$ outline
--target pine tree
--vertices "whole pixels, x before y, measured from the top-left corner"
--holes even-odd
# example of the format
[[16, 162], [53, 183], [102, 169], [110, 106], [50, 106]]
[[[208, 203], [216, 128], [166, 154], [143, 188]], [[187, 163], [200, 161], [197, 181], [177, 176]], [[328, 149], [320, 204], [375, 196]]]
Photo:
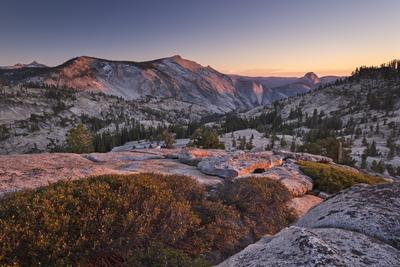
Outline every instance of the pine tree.
[[162, 134], [162, 140], [163, 138], [165, 148], [173, 148], [174, 143], [176, 142], [175, 139], [175, 135], [174, 133], [170, 133], [168, 130], [164, 130]]
[[253, 147], [254, 149], [253, 140], [254, 139], [250, 138], [249, 142], [246, 143], [246, 148], [247, 150], [251, 150]]
[[365, 136], [365, 134], [362, 140], [362, 144], [367, 147], [369, 146], [369, 144]]
[[378, 162], [374, 160], [372, 163], [371, 169], [376, 172], [381, 173], [383, 173], [385, 170], [385, 165], [383, 161], [384, 160], [381, 160]]
[[236, 148], [237, 145], [235, 137], [233, 135], [232, 140], [232, 148]]
[[367, 157], [365, 154], [363, 154], [361, 160], [362, 158], [361, 165], [361, 169], [366, 169], [368, 168]]
[[372, 170], [376, 172], [378, 172], [378, 164], [376, 160], [373, 160], [371, 166], [371, 170]]
[[386, 169], [386, 167], [383, 160], [380, 160], [378, 164], [378, 172], [380, 173], [384, 173]]
[[374, 157], [378, 156], [378, 152], [376, 147], [376, 143], [377, 142], [373, 141], [369, 148], [368, 152], [368, 156]]
[[244, 136], [242, 137], [241, 138], [239, 144], [239, 149], [241, 150], [245, 150], [246, 148], [247, 140], [246, 142], [246, 137]]
[[73, 153], [89, 153], [94, 152], [93, 136], [91, 135], [83, 124], [80, 124], [74, 128], [70, 129], [70, 130], [67, 134], [66, 142], [67, 144], [67, 151]]
[[292, 152], [296, 152], [296, 143], [294, 139], [293, 139], [291, 143], [291, 145], [290, 149]]
[[389, 149], [390, 149], [387, 156], [388, 159], [391, 160], [394, 158], [396, 151], [396, 145], [393, 143], [391, 143]]
[[280, 146], [283, 148], [287, 146], [287, 143], [285, 139], [285, 136], [283, 135], [280, 141]]
[[190, 141], [189, 146], [193, 146], [202, 148], [207, 149], [221, 149], [225, 148], [223, 143], [220, 142], [219, 139], [218, 133], [215, 131], [206, 127], [202, 127], [204, 128], [198, 128], [193, 134]]
[[380, 133], [379, 122], [377, 122], [376, 129], [376, 134], [379, 134]]
[[279, 139], [278, 138], [275, 132], [273, 132], [270, 137], [271, 143], [270, 141], [270, 146], [272, 150], [275, 146], [275, 142]]

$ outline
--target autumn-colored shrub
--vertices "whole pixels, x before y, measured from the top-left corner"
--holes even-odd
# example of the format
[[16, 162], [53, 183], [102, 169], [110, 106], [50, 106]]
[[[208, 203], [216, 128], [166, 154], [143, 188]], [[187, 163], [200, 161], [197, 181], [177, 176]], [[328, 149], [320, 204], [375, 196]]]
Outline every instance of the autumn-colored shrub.
[[60, 182], [39, 189], [22, 191], [7, 195], [0, 199], [0, 265], [27, 266], [128, 266], [133, 262], [139, 266], [204, 266], [205, 262], [196, 258], [203, 254], [213, 264], [223, 259], [212, 256], [217, 254], [226, 257], [242, 248], [241, 240], [245, 237], [276, 232], [290, 222], [291, 218], [285, 204], [289, 197], [288, 192], [280, 183], [260, 178], [245, 179], [221, 186], [221, 198], [210, 198], [205, 188], [189, 177], [175, 175], [143, 174], [132, 175], [107, 175], [72, 181]]
[[180, 250], [175, 249], [166, 247], [159, 243], [155, 243], [143, 249], [136, 250], [128, 257], [127, 262], [127, 266], [142, 267], [156, 266], [171, 267], [183, 266], [184, 267], [205, 267], [210, 265], [204, 260], [200, 257], [193, 258], [189, 256]]
[[[200, 222], [199, 217], [192, 211], [190, 203], [176, 197], [166, 181], [180, 177], [152, 177], [152, 175], [142, 174], [141, 175], [119, 176], [114, 175], [97, 177], [70, 182], [60, 182], [40, 189], [16, 193], [4, 198], [0, 202], [0, 264], [16, 264], [34, 266], [41, 264], [47, 266], [51, 265], [62, 266], [76, 263], [102, 251], [124, 253], [133, 248], [146, 246], [149, 242], [156, 241], [173, 245], [184, 238], [188, 231], [197, 227]], [[189, 178], [181, 177], [182, 184], [189, 182], [190, 186], [186, 187], [185, 191], [197, 190], [198, 184], [195, 188]]]
[[279, 231], [282, 227], [287, 225], [296, 219], [292, 211], [286, 206], [287, 202], [291, 197], [289, 192], [285, 186], [278, 182], [264, 177], [251, 177], [249, 178], [239, 179], [233, 182], [227, 182], [221, 189], [221, 197], [227, 205], [234, 207], [238, 210], [247, 226], [252, 232], [256, 239], [267, 233], [273, 234]]
[[233, 207], [226, 205], [219, 201], [208, 201], [206, 200], [195, 207], [195, 211], [201, 217], [201, 223], [199, 227], [191, 238], [191, 240], [184, 246], [189, 246], [188, 251], [192, 251], [195, 255], [198, 254], [210, 251], [218, 251], [224, 255], [230, 255], [240, 247], [240, 239], [246, 236], [249, 232], [241, 220], [240, 213]]
[[369, 175], [359, 172], [343, 167], [335, 165], [323, 163], [308, 162], [304, 161], [298, 161], [297, 163], [304, 174], [312, 178], [314, 183], [314, 188], [318, 190], [330, 193], [335, 193], [359, 183], [374, 184], [385, 183], [385, 180], [379, 177]]

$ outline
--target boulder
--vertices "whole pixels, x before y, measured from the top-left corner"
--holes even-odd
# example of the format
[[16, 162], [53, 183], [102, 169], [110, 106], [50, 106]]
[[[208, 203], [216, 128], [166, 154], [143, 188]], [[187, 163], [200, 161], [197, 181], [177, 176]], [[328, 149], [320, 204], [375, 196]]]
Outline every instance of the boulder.
[[372, 186], [362, 185], [357, 185], [343, 191], [325, 200], [324, 202], [310, 210], [305, 216], [298, 221], [296, 225], [303, 227], [314, 228], [339, 228], [359, 232], [382, 241], [400, 249], [400, 183], [391, 183]]
[[199, 162], [197, 166], [202, 172], [206, 174], [218, 176], [222, 178], [229, 178], [231, 179], [239, 176], [243, 176], [252, 173], [264, 172], [268, 169], [274, 166], [281, 165], [283, 160], [279, 157], [272, 154], [272, 152], [247, 152], [239, 151], [237, 152], [227, 153], [224, 155], [204, 158]]
[[389, 245], [362, 234], [341, 229], [330, 228], [324, 229], [308, 229], [296, 226], [292, 226], [281, 231], [273, 238], [269, 237], [261, 239], [260, 241], [247, 247], [242, 251], [216, 266], [223, 267], [245, 266], [248, 267], [269, 266], [273, 267], [278, 266], [394, 266], [400, 266], [400, 254], [398, 250]]
[[307, 161], [323, 163], [333, 163], [333, 161], [331, 158], [323, 156], [310, 154], [308, 153], [297, 153], [288, 151], [278, 150], [273, 150], [273, 153], [278, 156], [280, 156], [284, 159], [292, 159], [296, 160]]
[[296, 197], [290, 200], [288, 204], [289, 207], [292, 208], [298, 218], [302, 217], [303, 216], [313, 207], [321, 203], [323, 200], [322, 198], [312, 195], [303, 195], [305, 196]]
[[194, 148], [183, 148], [178, 155], [179, 162], [190, 165], [195, 166], [203, 159], [207, 157], [212, 157], [225, 154], [226, 152], [223, 150], [210, 150]]
[[292, 196], [297, 197], [302, 196], [309, 192], [312, 189], [313, 185], [308, 179], [305, 179], [301, 176], [297, 177], [295, 176], [293, 177], [280, 180], [280, 181], [288, 190], [291, 194]]

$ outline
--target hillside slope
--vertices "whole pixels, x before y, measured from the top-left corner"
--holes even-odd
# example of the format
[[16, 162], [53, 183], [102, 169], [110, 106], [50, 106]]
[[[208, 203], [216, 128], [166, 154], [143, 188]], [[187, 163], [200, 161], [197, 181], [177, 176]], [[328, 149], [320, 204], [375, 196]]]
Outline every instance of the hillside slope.
[[[256, 119], [265, 118], [266, 114], [273, 115], [279, 119], [279, 125], [272, 129], [270, 124], [266, 126], [268, 132], [276, 131], [277, 133], [281, 132], [302, 138], [304, 142], [315, 143], [320, 140], [333, 136], [341, 140], [343, 145], [347, 145], [351, 150], [351, 157], [356, 161], [357, 165], [382, 171], [387, 169], [387, 173], [400, 175], [396, 170], [400, 165], [400, 71], [397, 66], [392, 67], [368, 68], [357, 70], [353, 76], [335, 84], [300, 95], [281, 100], [274, 105], [256, 108], [243, 114], [243, 118]], [[308, 149], [314, 149], [314, 146], [302, 147]], [[376, 166], [381, 160], [382, 167]]]

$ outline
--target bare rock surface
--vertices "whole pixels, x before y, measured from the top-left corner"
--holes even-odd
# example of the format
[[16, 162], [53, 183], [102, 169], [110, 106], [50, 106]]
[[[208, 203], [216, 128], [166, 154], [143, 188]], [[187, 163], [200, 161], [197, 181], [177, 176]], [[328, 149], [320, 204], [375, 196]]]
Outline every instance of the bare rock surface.
[[169, 174], [173, 174], [184, 175], [188, 176], [194, 179], [198, 182], [202, 184], [208, 185], [212, 185], [217, 184], [222, 182], [222, 179], [214, 176], [210, 176], [203, 173], [199, 171], [196, 167], [181, 163], [177, 160], [171, 159], [148, 159], [150, 160], [137, 161], [121, 166], [121, 169], [126, 171], [133, 172], [143, 172]]
[[266, 172], [264, 171], [273, 167], [273, 166], [282, 165], [282, 161], [281, 157], [273, 155], [272, 152], [244, 152], [241, 151], [237, 152], [226, 153], [225, 155], [210, 157], [205, 158], [199, 162], [198, 167], [202, 172], [207, 174], [212, 175], [218, 176], [222, 178], [229, 178], [231, 179], [236, 177], [250, 174], [256, 172]]
[[294, 226], [284, 229], [274, 236], [266, 236], [256, 243], [249, 246], [217, 266], [223, 267], [230, 266], [400, 266], [400, 184], [394, 183], [381, 185], [370, 186], [364, 185], [357, 185], [332, 196], [313, 208]]
[[345, 229], [362, 233], [380, 240], [400, 249], [400, 183], [391, 183], [373, 186], [357, 185], [341, 192], [332, 197], [327, 199], [320, 205], [315, 207], [305, 216], [298, 221], [297, 226], [317, 228], [331, 227]]
[[298, 160], [315, 162], [326, 163], [333, 163], [333, 161], [331, 158], [323, 156], [310, 154], [308, 153], [299, 153], [287, 151], [279, 150], [275, 150], [272, 152], [276, 155], [280, 156], [285, 159], [291, 159]]
[[300, 218], [306, 214], [311, 208], [321, 203], [323, 200], [322, 198], [312, 195], [306, 194], [306, 195], [294, 198], [289, 201], [289, 207], [293, 209], [297, 217]]
[[188, 148], [183, 148], [178, 155], [179, 161], [185, 164], [196, 166], [201, 160], [205, 158], [218, 156], [226, 154], [225, 150], [209, 149]]
[[387, 244], [378, 241], [362, 234], [341, 229], [330, 228], [324, 229], [309, 229], [293, 226], [280, 231], [274, 238], [265, 238], [254, 244], [250, 245], [242, 251], [218, 265], [219, 267], [246, 266], [248, 267], [269, 266], [273, 267], [278, 266], [399, 266], [400, 262], [400, 255], [398, 250]]
[[46, 153], [42, 154], [16, 155], [0, 155], [0, 194], [7, 192], [30, 188], [34, 188], [47, 185], [62, 180], [74, 180], [93, 175], [126, 173], [122, 171], [110, 168], [104, 165], [99, 165], [77, 154], [65, 153]]
[[[297, 166], [292, 161], [288, 160], [282, 165], [282, 158], [270, 152], [245, 152], [241, 151], [227, 152], [223, 150], [185, 149], [154, 149], [140, 149], [121, 152], [93, 153], [80, 155], [69, 153], [48, 153], [40, 154], [8, 155], [0, 156], [0, 194], [27, 188], [34, 188], [47, 185], [61, 180], [78, 179], [91, 176], [107, 174], [125, 174], [145, 172], [185, 175], [191, 177], [203, 185], [214, 185], [222, 182], [224, 178], [245, 178], [249, 176], [264, 176], [279, 181], [286, 186], [294, 198], [291, 202], [291, 206], [297, 214], [304, 214], [309, 208], [318, 203], [318, 199], [306, 195], [312, 188], [312, 180], [301, 173]], [[198, 160], [202, 161], [194, 166]], [[265, 172], [259, 174], [253, 172]]]
[[151, 172], [169, 174], [179, 174], [189, 176], [204, 184], [213, 184], [221, 182], [220, 178], [213, 176], [209, 176], [200, 172], [196, 167], [181, 163], [177, 160], [170, 159], [171, 155], [178, 155], [178, 150], [160, 149], [147, 149], [128, 152], [92, 153], [90, 154], [82, 155], [70, 153], [53, 153], [33, 154], [11, 155], [0, 155], [0, 195], [4, 193], [30, 188], [34, 188], [47, 185], [62, 180], [73, 180], [91, 176], [107, 174], [125, 174], [141, 172]]
[[141, 152], [109, 152], [107, 153], [93, 153], [86, 155], [86, 158], [94, 162], [99, 163], [113, 162], [122, 161], [140, 161], [152, 159], [162, 159], [165, 157], [162, 155], [153, 153]]

